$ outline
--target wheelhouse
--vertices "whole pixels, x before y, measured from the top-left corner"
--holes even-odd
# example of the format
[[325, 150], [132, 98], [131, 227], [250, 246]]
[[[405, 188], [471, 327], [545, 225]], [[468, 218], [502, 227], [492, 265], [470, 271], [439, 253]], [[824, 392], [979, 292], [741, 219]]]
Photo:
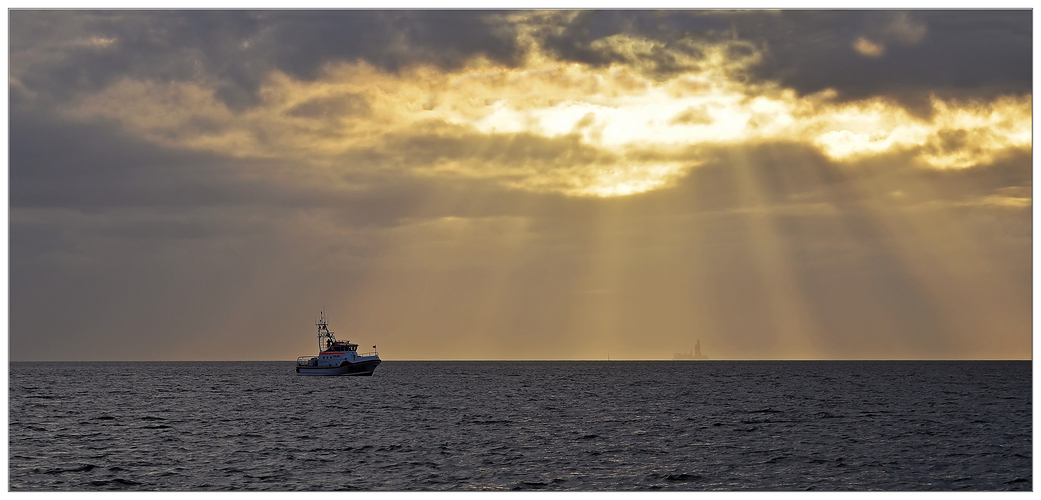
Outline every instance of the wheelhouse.
[[341, 341], [333, 341], [328, 343], [326, 349], [322, 352], [357, 352], [358, 345], [347, 342]]

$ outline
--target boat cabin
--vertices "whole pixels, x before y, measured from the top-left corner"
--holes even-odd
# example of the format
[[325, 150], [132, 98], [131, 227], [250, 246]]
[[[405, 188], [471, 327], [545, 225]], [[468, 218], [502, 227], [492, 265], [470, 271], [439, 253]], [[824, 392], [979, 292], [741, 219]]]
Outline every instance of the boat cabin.
[[352, 352], [357, 351], [358, 345], [347, 342], [341, 341], [332, 341], [328, 343], [326, 349], [322, 352]]

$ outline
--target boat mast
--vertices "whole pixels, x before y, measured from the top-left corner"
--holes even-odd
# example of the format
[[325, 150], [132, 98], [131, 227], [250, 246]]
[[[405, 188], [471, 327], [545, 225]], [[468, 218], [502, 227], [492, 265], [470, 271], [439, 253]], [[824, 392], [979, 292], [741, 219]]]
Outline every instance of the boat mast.
[[328, 330], [326, 317], [323, 310], [321, 313], [320, 320], [316, 321], [316, 325], [318, 328], [318, 335], [319, 351], [322, 352], [326, 350], [335, 340], [334, 334]]

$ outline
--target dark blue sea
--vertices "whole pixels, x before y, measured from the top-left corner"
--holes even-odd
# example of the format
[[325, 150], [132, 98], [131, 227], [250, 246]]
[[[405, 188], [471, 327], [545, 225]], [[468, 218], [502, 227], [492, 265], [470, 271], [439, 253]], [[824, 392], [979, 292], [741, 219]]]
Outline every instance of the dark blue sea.
[[9, 363], [9, 488], [15, 490], [799, 490], [1032, 490], [1031, 362], [738, 362], [716, 361], [607, 362], [386, 362], [370, 377], [297, 377], [290, 362]]

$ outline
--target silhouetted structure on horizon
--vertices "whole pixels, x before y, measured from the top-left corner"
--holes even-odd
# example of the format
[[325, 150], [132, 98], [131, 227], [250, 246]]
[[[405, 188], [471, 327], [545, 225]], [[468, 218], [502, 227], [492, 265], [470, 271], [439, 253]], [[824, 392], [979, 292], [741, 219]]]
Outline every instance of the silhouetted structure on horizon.
[[698, 339], [695, 345], [694, 350], [690, 353], [674, 353], [674, 360], [704, 360], [708, 358], [701, 353], [700, 339]]

